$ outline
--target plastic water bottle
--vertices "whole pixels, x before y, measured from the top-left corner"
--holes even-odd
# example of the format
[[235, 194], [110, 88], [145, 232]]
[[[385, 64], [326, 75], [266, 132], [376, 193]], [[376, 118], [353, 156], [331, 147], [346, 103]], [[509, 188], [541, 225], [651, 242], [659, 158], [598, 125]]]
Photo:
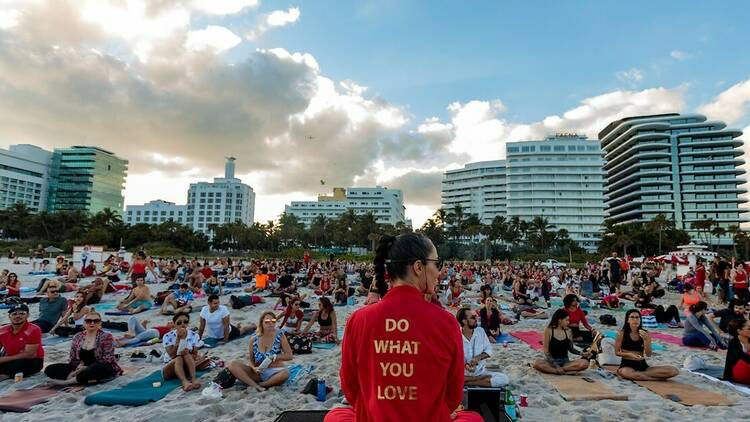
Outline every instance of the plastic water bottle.
[[320, 378], [319, 380], [318, 378], [317, 389], [317, 395], [316, 397], [318, 401], [324, 402], [326, 399], [326, 384], [324, 379]]

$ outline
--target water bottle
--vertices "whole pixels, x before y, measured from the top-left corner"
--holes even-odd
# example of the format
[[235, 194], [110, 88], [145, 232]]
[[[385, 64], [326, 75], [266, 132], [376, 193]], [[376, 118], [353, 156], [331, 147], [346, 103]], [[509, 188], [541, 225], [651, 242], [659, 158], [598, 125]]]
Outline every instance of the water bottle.
[[323, 402], [326, 400], [326, 387], [325, 380], [321, 378], [319, 380], [318, 378], [317, 389], [317, 400]]

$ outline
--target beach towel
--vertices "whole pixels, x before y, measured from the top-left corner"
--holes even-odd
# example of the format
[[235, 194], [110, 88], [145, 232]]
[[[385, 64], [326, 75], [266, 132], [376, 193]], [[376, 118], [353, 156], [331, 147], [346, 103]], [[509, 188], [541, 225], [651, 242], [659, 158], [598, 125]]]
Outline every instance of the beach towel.
[[132, 314], [128, 311], [121, 311], [117, 310], [115, 311], [107, 311], [103, 314], [110, 316], [118, 316], [131, 315], [135, 315], [133, 314]]
[[334, 348], [337, 346], [336, 343], [321, 343], [315, 342], [311, 344], [314, 349], [329, 350]]
[[[36, 289], [32, 287], [21, 287], [19, 290], [20, 295], [27, 295], [31, 293], [36, 293]], [[7, 295], [8, 291], [7, 289], [4, 289], [0, 290], [0, 295]]]
[[66, 387], [49, 385], [41, 385], [32, 388], [16, 390], [6, 395], [0, 397], [0, 411], [7, 412], [29, 412], [33, 406], [49, 401], [52, 398], [64, 392], [73, 392], [82, 390], [83, 386], [70, 386]]
[[33, 271], [28, 273], [30, 274], [28, 275], [51, 275], [53, 276], [57, 274], [55, 272], [47, 271]]
[[236, 282], [226, 282], [224, 285], [225, 288], [238, 288], [242, 286], [242, 283], [238, 281]]
[[722, 384], [736, 391], [745, 395], [750, 396], [750, 386], [730, 382], [722, 379], [724, 368], [720, 366], [710, 365], [703, 368], [689, 371], [690, 372], [701, 376], [708, 379]]
[[[139, 406], [158, 401], [175, 389], [181, 386], [180, 379], [163, 380], [161, 370], [158, 370], [145, 377], [127, 384], [119, 388], [100, 392], [86, 396], [84, 403], [90, 405], [96, 405], [111, 406], [115, 405], [134, 406]], [[152, 386], [154, 382], [160, 382], [162, 386], [156, 387]], [[199, 371], [199, 375], [205, 371]]]
[[[203, 345], [202, 347], [210, 348], [214, 348], [220, 345], [219, 343], [220, 339], [210, 338], [205, 338], [207, 339], [202, 339]], [[231, 340], [228, 342], [232, 342], [239, 339], [247, 337], [253, 334], [256, 331], [251, 331], [249, 332], [244, 334], [238, 337]]]
[[543, 349], [543, 337], [541, 333], [534, 331], [514, 331], [509, 333], [510, 335], [520, 340], [528, 345], [534, 349], [540, 351]]
[[[733, 405], [734, 401], [728, 398], [722, 394], [701, 389], [695, 386], [672, 380], [664, 381], [632, 381], [637, 384], [666, 399], [688, 406], [698, 405], [709, 406], [724, 406]], [[607, 365], [603, 368], [617, 375], [618, 366]]]
[[567, 401], [586, 401], [609, 400], [618, 400], [623, 401], [628, 399], [627, 394], [616, 394], [607, 386], [599, 381], [584, 377], [565, 375], [555, 375], [540, 373], [547, 383], [553, 386], [563, 397]]
[[[711, 351], [711, 349], [701, 347], [685, 346], [682, 341], [682, 337], [680, 337], [669, 334], [659, 332], [655, 332], [651, 331], [651, 337], [666, 343], [677, 345], [681, 347], [686, 348], [697, 349], [707, 351]], [[726, 352], [724, 351], [716, 350], [719, 352]]]
[[98, 312], [102, 312], [114, 309], [116, 308], [117, 302], [111, 301], [113, 302], [105, 302], [93, 305], [94, 309]]

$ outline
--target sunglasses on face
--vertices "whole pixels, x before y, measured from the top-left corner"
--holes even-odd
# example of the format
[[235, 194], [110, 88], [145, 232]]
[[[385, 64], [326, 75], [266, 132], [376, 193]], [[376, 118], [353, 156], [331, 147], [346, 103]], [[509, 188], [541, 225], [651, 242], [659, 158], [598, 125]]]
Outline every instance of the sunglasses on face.
[[57, 290], [48, 290], [48, 293], [53, 293], [55, 294], [60, 292]]
[[93, 324], [100, 323], [101, 321], [101, 319], [84, 319], [84, 322], [89, 324]]
[[182, 325], [186, 325], [190, 322], [187, 320], [179, 320], [175, 322], [175, 325], [179, 326]]
[[263, 323], [274, 323], [278, 321], [275, 319], [264, 319]]

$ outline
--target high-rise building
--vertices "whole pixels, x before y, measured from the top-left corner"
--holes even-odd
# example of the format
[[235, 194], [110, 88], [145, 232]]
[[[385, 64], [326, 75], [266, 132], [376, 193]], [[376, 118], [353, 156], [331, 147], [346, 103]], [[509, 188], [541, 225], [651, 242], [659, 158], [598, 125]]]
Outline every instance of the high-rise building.
[[214, 182], [201, 182], [191, 184], [188, 191], [187, 210], [187, 217], [184, 224], [190, 225], [193, 229], [210, 235], [210, 224], [224, 224], [239, 221], [249, 225], [253, 224], [254, 218], [255, 194], [252, 187], [235, 178], [235, 157], [228, 157], [225, 166], [225, 178], [214, 178]]
[[177, 205], [171, 202], [160, 200], [155, 200], [142, 205], [127, 205], [123, 220], [127, 225], [144, 224], [160, 224], [166, 221], [173, 221], [182, 224], [186, 224], [187, 220], [187, 205]]
[[441, 208], [451, 212], [458, 204], [466, 215], [476, 214], [483, 224], [490, 224], [496, 216], [506, 216], [507, 212], [506, 191], [506, 160], [493, 160], [466, 164], [463, 168], [446, 171], [442, 184]]
[[514, 217], [530, 222], [537, 216], [545, 217], [555, 230], [566, 229], [570, 238], [581, 247], [591, 251], [595, 250], [599, 242], [603, 219], [603, 187], [602, 154], [598, 143], [576, 135], [558, 135], [539, 141], [529, 141], [506, 143], [506, 160], [485, 161], [466, 164], [464, 168], [446, 171], [442, 186], [442, 208], [449, 213], [459, 204], [465, 215], [476, 214], [483, 224], [490, 224], [496, 216], [503, 216], [509, 220]]
[[[748, 191], [741, 186], [746, 181], [738, 176], [746, 172], [740, 167], [743, 163], [741, 131], [727, 128], [725, 122], [711, 121], [700, 114], [667, 114], [636, 116], [614, 121], [598, 134], [606, 161], [604, 168], [606, 173], [605, 193], [607, 197], [605, 209], [615, 223], [646, 222], [661, 214], [675, 221], [677, 227], [688, 231], [694, 239], [700, 241], [697, 230], [691, 230], [691, 225], [698, 221], [711, 219], [724, 228], [750, 221], [741, 214], [747, 211], [738, 206], [747, 199], [740, 196]], [[731, 244], [731, 237], [714, 238], [714, 244]]]
[[83, 146], [55, 149], [52, 156], [49, 187], [48, 210], [52, 212], [63, 210], [81, 210], [94, 214], [107, 208], [122, 214], [124, 200], [123, 191], [129, 161], [117, 157], [113, 153], [97, 147]]
[[405, 223], [405, 210], [402, 190], [389, 188], [377, 187], [364, 187], [334, 188], [332, 196], [320, 195], [317, 201], [292, 201], [290, 205], [285, 205], [285, 213], [296, 216], [308, 228], [315, 218], [321, 215], [329, 219], [335, 219], [351, 209], [358, 215], [370, 213], [376, 218], [377, 223], [394, 225], [400, 222]]
[[603, 188], [602, 153], [598, 142], [576, 135], [556, 135], [541, 141], [530, 141], [506, 143], [507, 192], [507, 217], [510, 219], [516, 216], [529, 222], [538, 216], [546, 218], [556, 231], [563, 229], [567, 230], [569, 237], [581, 247], [590, 251], [596, 250], [602, 229], [603, 217]]
[[43, 149], [32, 145], [22, 144], [10, 146], [8, 150], [0, 149], [0, 210], [18, 203], [26, 204], [31, 211], [36, 212], [47, 210], [48, 182], [52, 152]]

